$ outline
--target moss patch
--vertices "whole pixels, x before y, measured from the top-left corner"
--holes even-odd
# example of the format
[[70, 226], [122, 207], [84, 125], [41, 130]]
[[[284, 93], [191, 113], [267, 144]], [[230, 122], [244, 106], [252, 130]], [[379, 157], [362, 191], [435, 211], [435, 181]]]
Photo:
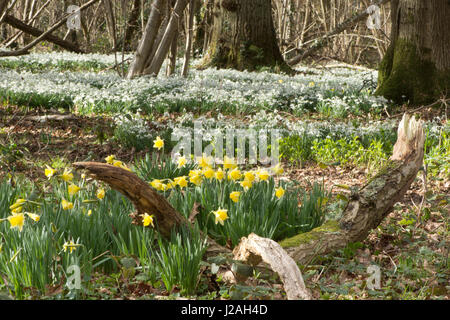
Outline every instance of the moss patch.
[[400, 104], [408, 101], [412, 104], [421, 104], [436, 101], [442, 93], [450, 90], [450, 77], [448, 72], [438, 71], [435, 67], [434, 63], [422, 57], [429, 55], [426, 49], [421, 48], [422, 55], [418, 54], [417, 47], [409, 41], [402, 39], [396, 39], [395, 48], [390, 47], [379, 67], [379, 86], [376, 93], [394, 101]]
[[323, 237], [324, 234], [334, 232], [340, 232], [339, 222], [335, 220], [330, 220], [325, 223], [321, 226], [314, 229], [308, 232], [299, 234], [293, 237], [285, 239], [278, 243], [284, 248], [292, 247], [296, 247], [302, 244], [308, 243], [314, 240], [318, 240]]

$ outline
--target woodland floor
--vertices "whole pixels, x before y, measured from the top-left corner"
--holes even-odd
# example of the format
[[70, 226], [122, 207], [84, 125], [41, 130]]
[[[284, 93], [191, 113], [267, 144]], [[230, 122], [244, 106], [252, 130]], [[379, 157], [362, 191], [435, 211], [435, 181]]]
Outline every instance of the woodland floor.
[[[402, 202], [396, 204], [394, 210], [364, 242], [352, 244], [345, 249], [318, 259], [302, 269], [306, 285], [317, 299], [450, 299], [449, 246], [449, 232], [448, 197], [450, 190], [450, 181], [426, 181], [426, 190], [421, 171]], [[66, 164], [85, 160], [102, 161], [111, 154], [128, 163], [145, 153], [123, 148], [111, 141], [113, 122], [106, 117], [93, 117], [70, 115], [70, 119], [37, 121], [31, 116], [41, 116], [43, 112], [8, 105], [0, 107], [0, 144], [9, 146], [9, 151], [4, 153], [0, 178], [12, 172], [37, 182], [45, 180], [44, 172], [45, 164], [56, 159]], [[305, 163], [302, 168], [286, 166], [285, 178], [298, 181], [323, 181], [328, 188], [338, 185], [364, 185], [366, 178], [365, 169], [335, 166], [321, 167], [315, 164]], [[156, 289], [143, 282], [124, 279], [117, 275], [96, 274], [91, 281], [95, 284], [90, 296], [95, 299], [133, 299], [170, 295], [162, 289]], [[259, 280], [257, 284], [265, 288], [258, 294], [254, 293], [254, 298], [284, 299], [282, 287], [272, 281]], [[368, 276], [367, 267], [375, 261], [381, 268], [381, 290], [368, 290], [366, 282]], [[202, 298], [219, 298], [221, 286], [211, 278], [207, 287], [215, 288], [217, 294]], [[62, 289], [55, 286], [47, 291], [48, 297], [55, 297]], [[334, 187], [333, 194], [346, 193], [346, 190]], [[409, 218], [413, 218], [418, 222], [408, 225]], [[176, 289], [170, 296], [176, 298]]]

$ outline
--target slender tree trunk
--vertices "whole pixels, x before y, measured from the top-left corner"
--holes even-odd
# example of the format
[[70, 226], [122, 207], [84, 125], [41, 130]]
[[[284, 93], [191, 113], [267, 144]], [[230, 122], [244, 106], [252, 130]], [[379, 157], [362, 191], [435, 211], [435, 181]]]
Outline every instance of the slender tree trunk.
[[177, 35], [173, 38], [168, 57], [168, 62], [166, 72], [166, 76], [170, 76], [173, 74], [174, 74], [176, 67], [176, 63], [178, 44], [178, 35], [176, 34]]
[[190, 0], [189, 6], [189, 10], [186, 27], [186, 43], [184, 57], [184, 61], [182, 69], [182, 76], [187, 77], [190, 60], [192, 48], [193, 28], [195, 10], [196, 2], [195, 0]]
[[221, 68], [234, 68], [240, 70], [253, 70], [263, 67], [268, 67], [278, 71], [290, 71], [281, 54], [277, 42], [272, 15], [272, 8], [270, 0], [215, 0], [213, 10], [214, 22], [211, 41], [203, 62], [201, 67], [206, 67], [211, 66]]
[[187, 5], [188, 0], [177, 0], [177, 1], [170, 17], [170, 19], [166, 29], [154, 57], [148, 69], [144, 70], [145, 74], [151, 74], [156, 76], [159, 72], [161, 68], [162, 64], [170, 49], [173, 39], [176, 35], [178, 29], [178, 25], [182, 17], [182, 14]]
[[128, 20], [127, 25], [125, 32], [124, 39], [124, 43], [123, 45], [125, 46], [126, 50], [130, 50], [133, 38], [134, 35], [137, 29], [139, 24], [138, 23], [139, 13], [141, 5], [141, 0], [134, 0], [134, 1], [131, 13]]
[[164, 15], [164, 9], [167, 4], [167, 0], [156, 0], [152, 5], [152, 9], [145, 28], [144, 33], [140, 41], [137, 49], [135, 55], [134, 59], [129, 69], [127, 77], [130, 79], [138, 75], [143, 73], [145, 67], [151, 53], [155, 45], [159, 44], [155, 40], [157, 37]]
[[392, 4], [392, 23], [391, 38], [392, 42], [385, 55], [379, 67], [379, 85], [376, 93], [399, 103], [408, 101], [412, 104], [421, 104], [436, 100], [450, 93], [450, 2], [443, 0], [394, 0]]

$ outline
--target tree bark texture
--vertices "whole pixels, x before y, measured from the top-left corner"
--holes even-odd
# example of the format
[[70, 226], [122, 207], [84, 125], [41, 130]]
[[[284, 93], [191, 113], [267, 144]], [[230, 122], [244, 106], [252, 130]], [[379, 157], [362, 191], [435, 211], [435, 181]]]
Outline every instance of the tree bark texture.
[[268, 67], [276, 71], [291, 71], [285, 62], [280, 52], [277, 41], [273, 22], [271, 0], [214, 0], [213, 15], [214, 22], [210, 44], [200, 68], [210, 67], [209, 66], [221, 68], [232, 68], [240, 70], [255, 70], [262, 67]]
[[445, 0], [395, 0], [392, 9], [392, 25], [391, 44], [379, 67], [379, 74], [377, 94], [382, 95], [398, 103], [409, 102], [413, 104], [422, 104], [434, 101], [450, 93], [450, 2]]

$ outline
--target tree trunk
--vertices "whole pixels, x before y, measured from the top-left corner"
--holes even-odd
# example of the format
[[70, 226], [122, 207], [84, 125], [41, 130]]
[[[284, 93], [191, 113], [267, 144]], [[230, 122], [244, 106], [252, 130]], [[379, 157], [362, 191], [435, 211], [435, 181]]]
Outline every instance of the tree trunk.
[[379, 70], [378, 88], [376, 93], [392, 100], [397, 103], [402, 103], [408, 101], [412, 104], [421, 104], [434, 101], [445, 95], [450, 93], [450, 32], [450, 2], [442, 0], [395, 0], [392, 4], [392, 17], [391, 43], [380, 65]]
[[181, 20], [183, 12], [187, 5], [188, 0], [177, 0], [175, 6], [172, 11], [169, 22], [156, 52], [150, 65], [148, 69], [144, 70], [146, 74], [157, 75], [161, 68], [162, 64], [170, 49], [172, 42], [178, 31], [178, 25]]
[[182, 68], [182, 73], [181, 73], [183, 77], [187, 77], [190, 60], [191, 57], [193, 32], [193, 27], [196, 2], [195, 0], [190, 0], [188, 8], [189, 8], [188, 12], [188, 16], [186, 20], [186, 43], [184, 56], [184, 60]]
[[255, 70], [262, 67], [268, 67], [275, 71], [280, 71], [291, 72], [290, 68], [285, 62], [280, 52], [277, 41], [273, 22], [272, 13], [271, 0], [215, 0], [213, 11], [214, 22], [210, 44], [200, 68], [212, 67], [225, 68], [232, 68], [240, 70]]
[[[155, 45], [155, 40], [157, 37], [158, 33], [164, 14], [164, 8], [167, 4], [167, 0], [156, 0], [152, 5], [152, 9], [145, 28], [144, 33], [140, 41], [137, 49], [135, 55], [133, 62], [131, 63], [127, 77], [130, 79], [136, 76], [141, 74], [146, 66], [146, 61], [148, 60], [152, 50]], [[156, 41], [156, 46], [158, 43]]]
[[128, 20], [127, 25], [125, 32], [124, 39], [124, 43], [122, 44], [125, 48], [126, 52], [130, 50], [134, 35], [138, 27], [139, 13], [141, 6], [141, 0], [134, 0], [132, 10]]

